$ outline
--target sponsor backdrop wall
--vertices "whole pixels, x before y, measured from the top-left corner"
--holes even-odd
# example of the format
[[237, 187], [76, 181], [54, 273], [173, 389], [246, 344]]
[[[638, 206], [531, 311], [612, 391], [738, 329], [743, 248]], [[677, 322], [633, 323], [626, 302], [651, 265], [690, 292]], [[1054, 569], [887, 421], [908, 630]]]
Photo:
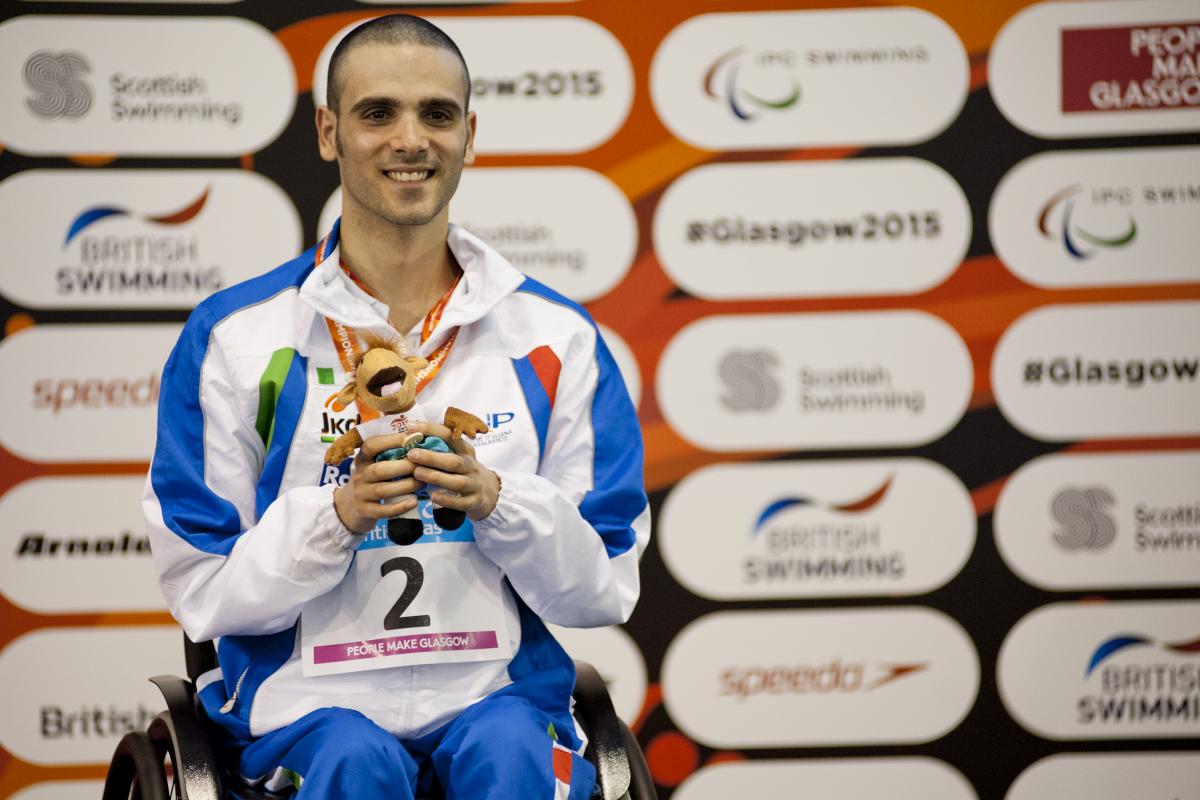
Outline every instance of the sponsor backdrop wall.
[[[479, 163], [466, 172], [450, 216], [490, 242], [524, 271], [589, 306], [615, 353], [641, 413], [655, 523], [640, 607], [622, 629], [560, 632], [570, 651], [597, 664], [641, 741], [663, 798], [1064, 798], [1200, 799], [1200, 183], [1200, 7], [1192, 0], [817, 2], [582, 1], [420, 6], [462, 44], [475, 78]], [[92, 3], [8, 2], [0, 35], [0, 209], [5, 246], [0, 285], [0, 798], [94, 798], [114, 742], [161, 707], [145, 676], [183, 669], [180, 641], [155, 584], [138, 502], [152, 442], [161, 365], [190, 307], [215, 290], [274, 266], [317, 240], [339, 212], [336, 169], [317, 159], [312, 121], [334, 40], [380, 5], [331, 2]]]

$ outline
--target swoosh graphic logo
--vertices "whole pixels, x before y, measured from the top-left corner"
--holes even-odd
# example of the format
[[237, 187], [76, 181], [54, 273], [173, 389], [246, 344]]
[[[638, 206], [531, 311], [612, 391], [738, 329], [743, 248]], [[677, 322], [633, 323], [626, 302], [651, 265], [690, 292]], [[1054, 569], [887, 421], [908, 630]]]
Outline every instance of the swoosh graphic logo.
[[1082, 186], [1076, 184], [1052, 196], [1039, 213], [1037, 225], [1038, 229], [1045, 237], [1054, 240], [1059, 235], [1050, 230], [1049, 220], [1052, 210], [1060, 203], [1064, 203], [1061, 235], [1063, 246], [1072, 257], [1082, 260], [1089, 258], [1095, 254], [1095, 250], [1087, 250], [1079, 245], [1078, 238], [1099, 248], [1112, 249], [1124, 246], [1135, 240], [1137, 233], [1136, 219], [1130, 214], [1128, 229], [1123, 233], [1113, 236], [1103, 236], [1089, 231], [1077, 225], [1072, 227], [1071, 218], [1074, 212], [1074, 201], [1071, 197], [1082, 190]]
[[[133, 212], [127, 209], [113, 206], [96, 206], [81, 212], [72, 222], [68, 229], [64, 242], [64, 248], [83, 230], [101, 220], [115, 216], [134, 216]], [[194, 200], [186, 206], [178, 210], [158, 215], [143, 215], [142, 220], [163, 225], [176, 225], [185, 223], [196, 217], [204, 207], [209, 197], [211, 186], [209, 186]]]
[[880, 503], [890, 487], [894, 479], [894, 475], [889, 475], [879, 487], [860, 499], [840, 504], [826, 504], [809, 497], [793, 497], [783, 498], [772, 502], [763, 509], [755, 523], [754, 534], [758, 532], [770, 519], [788, 509], [803, 506], [812, 506], [842, 513], [859, 513], [869, 510]]
[[887, 673], [863, 688], [863, 692], [868, 692], [878, 688], [907, 675], [915, 673], [928, 668], [928, 663], [916, 663], [912, 664], [890, 664], [885, 666]]
[[1104, 661], [1116, 653], [1131, 647], [1151, 645], [1156, 645], [1168, 651], [1185, 655], [1193, 655], [1200, 654], [1200, 638], [1187, 642], [1170, 643], [1162, 642], [1157, 642], [1145, 636], [1133, 634], [1122, 634], [1108, 639], [1099, 645], [1089, 659], [1085, 674], [1086, 678]]
[[[756, 117], [745, 106], [739, 103], [739, 98], [745, 103], [756, 106], [761, 109], [784, 110], [799, 102], [801, 95], [799, 82], [793, 79], [791, 92], [777, 99], [765, 98], [738, 87], [738, 77], [740, 70], [740, 64], [737, 59], [748, 50], [744, 45], [726, 53], [718, 58], [705, 73], [703, 80], [703, 87], [705, 94], [714, 99], [727, 99], [733, 114], [740, 120], [749, 121]], [[716, 90], [717, 76], [721, 69], [728, 63], [729, 67], [727, 71], [728, 77], [723, 95]]]

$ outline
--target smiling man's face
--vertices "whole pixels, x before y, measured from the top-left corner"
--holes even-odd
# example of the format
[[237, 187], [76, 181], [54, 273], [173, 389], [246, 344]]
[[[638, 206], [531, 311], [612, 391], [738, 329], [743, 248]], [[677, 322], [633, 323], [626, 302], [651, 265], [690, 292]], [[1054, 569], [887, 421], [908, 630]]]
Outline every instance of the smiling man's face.
[[467, 92], [463, 70], [455, 55], [446, 50], [417, 44], [367, 44], [349, 50], [339, 71], [341, 87], [337, 110], [322, 109], [317, 118], [321, 157], [338, 162], [343, 192], [343, 216], [354, 217], [368, 224], [381, 220], [401, 226], [422, 226], [448, 214], [448, 204], [458, 185], [463, 165], [473, 163], [474, 114], [464, 111]]

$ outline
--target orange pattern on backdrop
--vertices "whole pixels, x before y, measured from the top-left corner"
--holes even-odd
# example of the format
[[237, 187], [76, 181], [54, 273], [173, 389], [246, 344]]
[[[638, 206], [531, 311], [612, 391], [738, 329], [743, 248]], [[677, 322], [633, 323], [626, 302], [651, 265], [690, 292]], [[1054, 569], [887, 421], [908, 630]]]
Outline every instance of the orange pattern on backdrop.
[[[633, 203], [642, 237], [631, 272], [614, 291], [588, 305], [592, 314], [630, 343], [641, 369], [643, 386], [653, 387], [656, 365], [668, 341], [685, 325], [712, 314], [868, 310], [901, 306], [927, 311], [950, 323], [966, 341], [976, 373], [970, 407], [985, 408], [994, 404], [988, 366], [999, 336], [1015, 318], [1031, 309], [1051, 303], [1200, 298], [1200, 284], [1055, 291], [1034, 288], [1018, 280], [991, 254], [969, 259], [942, 285], [899, 303], [892, 297], [716, 302], [680, 297], [650, 246], [651, 217], [664, 188], [684, 172], [705, 163], [850, 158], [859, 152], [858, 147], [730, 154], [706, 151], [677, 140], [663, 127], [653, 107], [649, 87], [650, 62], [664, 35], [684, 20], [699, 13], [860, 6], [913, 6], [934, 12], [956, 30], [971, 58], [971, 90], [984, 89], [987, 78], [986, 52], [1002, 24], [1031, 0], [997, 0], [987, 3], [964, 3], [957, 0], [915, 0], [891, 3], [842, 0], [797, 3], [792, 0], [714, 0], [710, 2], [667, 0], [644, 5], [631, 15], [627, 4], [596, 0], [565, 3], [460, 7], [429, 6], [412, 10], [429, 16], [574, 15], [594, 20], [618, 37], [633, 64], [635, 91], [629, 117], [612, 140], [582, 155], [479, 156], [480, 166], [525, 165], [581, 165], [606, 174]], [[664, 489], [700, 466], [720, 460], [757, 460], [771, 453], [714, 454], [691, 445], [664, 422], [652, 390], [645, 391], [641, 407], [647, 453], [646, 478], [651, 491]], [[290, 23], [275, 33], [294, 63], [297, 91], [307, 94], [320, 49], [338, 29], [384, 9], [357, 8]], [[168, 623], [166, 613], [43, 615], [29, 613], [0, 597], [0, 647], [31, 630], [68, 626]], [[0, 492], [30, 478], [47, 475], [108, 474], [138, 475], [147, 469], [146, 463], [86, 464], [38, 464], [0, 450]], [[699, 748], [679, 733], [663, 733], [648, 743], [647, 755], [662, 786], [675, 786], [703, 762]], [[27, 785], [44, 780], [98, 779], [105, 773], [102, 765], [49, 767], [22, 762], [0, 749], [0, 797], [8, 797]], [[1077, 444], [1077, 450], [1200, 448], [1200, 438]], [[990, 513], [1005, 479], [1000, 478], [976, 489], [973, 497], [978, 515]], [[16, 313], [6, 320], [6, 335], [13, 335], [37, 323], [38, 311]], [[657, 683], [651, 685], [637, 729], [660, 707], [661, 691]], [[107, 155], [71, 158], [79, 166], [102, 167], [115, 159]], [[740, 759], [738, 752], [713, 753], [705, 763]], [[238, 162], [244, 170], [256, 168], [255, 153], [246, 153]]]

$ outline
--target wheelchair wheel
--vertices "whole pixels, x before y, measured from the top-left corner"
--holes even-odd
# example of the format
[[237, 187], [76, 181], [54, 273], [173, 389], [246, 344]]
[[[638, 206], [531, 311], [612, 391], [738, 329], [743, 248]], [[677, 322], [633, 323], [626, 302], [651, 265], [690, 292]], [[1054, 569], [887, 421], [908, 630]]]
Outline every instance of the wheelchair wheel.
[[[186, 767], [182, 764], [178, 755], [179, 746], [169, 721], [168, 712], [161, 712], [148, 726], [147, 732], [164, 762], [170, 769], [168, 800], [217, 800], [218, 795], [214, 794], [198, 798], [192, 797], [182, 786], [182, 775]], [[164, 765], [164, 777], [167, 772]]]
[[146, 731], [133, 731], [123, 737], [117, 745], [103, 791], [103, 800], [169, 800], [162, 752], [153, 738]]

